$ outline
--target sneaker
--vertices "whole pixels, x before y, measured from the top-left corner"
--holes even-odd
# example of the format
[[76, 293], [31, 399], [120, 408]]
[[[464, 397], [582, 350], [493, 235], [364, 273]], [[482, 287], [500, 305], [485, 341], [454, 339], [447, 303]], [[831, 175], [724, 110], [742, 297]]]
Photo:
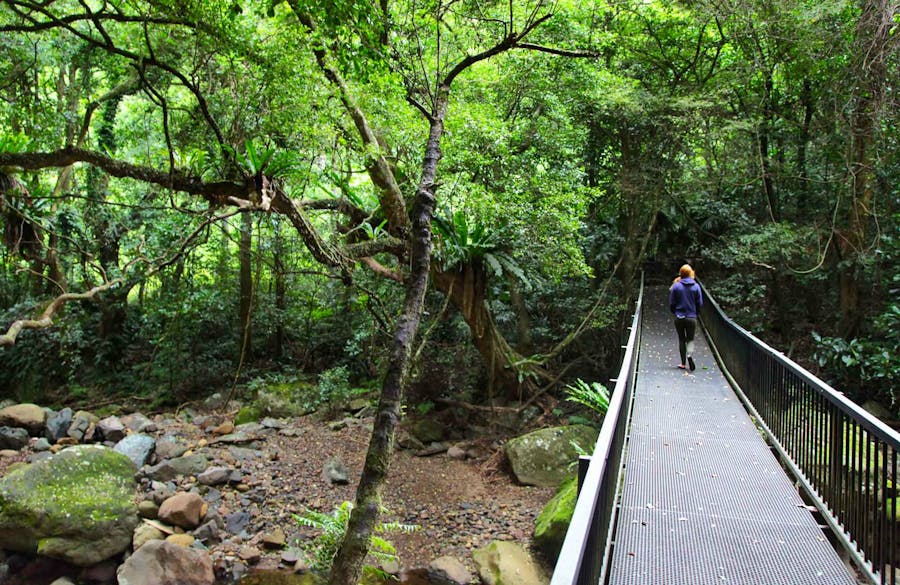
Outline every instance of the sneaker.
[[695, 363], [692, 357], [687, 357], [690, 371], [694, 371], [696, 368]]

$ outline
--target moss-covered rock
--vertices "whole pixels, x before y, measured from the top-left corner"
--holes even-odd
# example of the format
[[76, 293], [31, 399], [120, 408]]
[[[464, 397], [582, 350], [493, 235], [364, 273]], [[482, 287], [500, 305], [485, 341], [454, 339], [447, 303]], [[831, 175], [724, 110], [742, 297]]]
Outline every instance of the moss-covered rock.
[[522, 484], [549, 487], [557, 487], [570, 476], [574, 465], [578, 459], [579, 449], [591, 453], [599, 432], [594, 428], [583, 424], [541, 429], [510, 440], [505, 447], [506, 454], [517, 478]]
[[93, 565], [125, 550], [130, 544], [133, 531], [138, 522], [137, 510], [133, 501], [135, 465], [125, 456], [103, 446], [85, 445], [66, 449], [50, 459], [15, 469], [0, 481], [0, 547], [57, 558], [81, 566]]
[[[252, 406], [260, 415], [257, 420], [263, 415], [278, 418], [282, 418], [305, 415], [315, 411], [315, 406], [317, 398], [317, 390], [315, 385], [309, 382], [301, 380], [295, 380], [289, 382], [275, 383], [259, 388]], [[241, 423], [234, 421], [236, 425]]]
[[547, 575], [526, 549], [514, 542], [502, 541], [493, 541], [486, 546], [473, 552], [472, 556], [482, 581], [485, 585], [546, 585], [549, 581]]
[[562, 546], [565, 536], [573, 515], [577, 497], [577, 477], [572, 477], [562, 484], [555, 495], [545, 506], [536, 520], [534, 534], [534, 544], [547, 558], [555, 564]]
[[234, 425], [239, 425], [254, 422], [258, 422], [262, 416], [262, 411], [257, 405], [248, 405], [240, 408], [240, 409], [236, 414], [234, 420]]

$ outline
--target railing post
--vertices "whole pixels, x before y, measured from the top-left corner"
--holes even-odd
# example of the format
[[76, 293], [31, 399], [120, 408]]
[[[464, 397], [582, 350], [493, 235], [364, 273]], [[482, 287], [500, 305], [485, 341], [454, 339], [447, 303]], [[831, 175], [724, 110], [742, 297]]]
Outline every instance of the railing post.
[[580, 495], [581, 489], [589, 467], [591, 460], [591, 456], [580, 456], [578, 461], [577, 480], [577, 494]]

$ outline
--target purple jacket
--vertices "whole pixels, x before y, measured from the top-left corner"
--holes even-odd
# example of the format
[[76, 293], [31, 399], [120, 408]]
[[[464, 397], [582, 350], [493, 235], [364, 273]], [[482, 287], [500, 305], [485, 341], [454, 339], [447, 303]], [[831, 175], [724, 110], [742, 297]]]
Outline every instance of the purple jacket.
[[677, 318], [697, 318], [700, 307], [702, 307], [702, 295], [700, 287], [693, 278], [683, 278], [671, 287], [669, 295], [669, 304], [670, 310]]

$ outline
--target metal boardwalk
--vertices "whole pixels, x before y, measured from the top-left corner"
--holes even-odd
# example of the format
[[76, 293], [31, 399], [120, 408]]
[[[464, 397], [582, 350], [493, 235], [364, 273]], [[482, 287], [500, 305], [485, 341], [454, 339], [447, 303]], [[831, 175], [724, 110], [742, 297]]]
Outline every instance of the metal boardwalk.
[[803, 585], [814, 584], [855, 585], [857, 581], [839, 557], [760, 434], [716, 364], [702, 333], [698, 331], [694, 356], [698, 370], [691, 374], [678, 369], [677, 339], [667, 306], [667, 289], [653, 288], [646, 291], [644, 321], [630, 435], [625, 458], [623, 489], [610, 571], [610, 585]]

